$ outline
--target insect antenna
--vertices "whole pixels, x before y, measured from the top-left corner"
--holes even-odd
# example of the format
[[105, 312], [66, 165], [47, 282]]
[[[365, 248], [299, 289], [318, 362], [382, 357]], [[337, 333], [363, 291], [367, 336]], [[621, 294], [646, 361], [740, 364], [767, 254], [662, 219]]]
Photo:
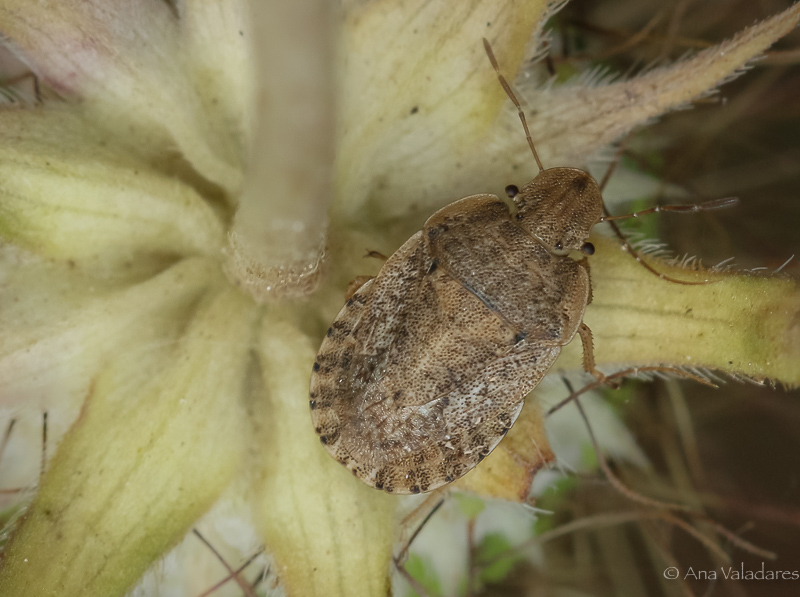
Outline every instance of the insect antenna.
[[[631, 218], [636, 218], [643, 215], [665, 211], [670, 211], [686, 213], [690, 212], [707, 211], [729, 207], [738, 204], [739, 199], [734, 197], [713, 200], [698, 204], [658, 206], [629, 214], [615, 216], [611, 216], [604, 204], [603, 209], [604, 214], [597, 223], [605, 222], [609, 224], [627, 252], [649, 272], [666, 281], [684, 285], [703, 285], [712, 283], [712, 280], [696, 281], [686, 281], [671, 277], [658, 271], [641, 258], [640, 254], [629, 242], [616, 223], [616, 220]], [[602, 193], [616, 168], [624, 151], [624, 145], [621, 145], [614, 160], [609, 167], [599, 185], [600, 191]]]
[[629, 214], [614, 216], [604, 216], [600, 218], [599, 222], [606, 222], [623, 219], [632, 218], [636, 218], [640, 216], [649, 214], [670, 211], [684, 213], [704, 211], [708, 211], [730, 207], [739, 204], [739, 199], [735, 197], [724, 198], [712, 200], [697, 204], [657, 206]]
[[525, 116], [519, 101], [505, 78], [501, 72], [498, 64], [490, 45], [489, 41], [485, 38], [483, 38], [484, 47], [488, 57], [493, 67], [497, 74], [500, 83], [507, 95], [518, 109], [518, 114], [523, 126], [526, 136], [527, 141], [532, 152], [540, 172], [544, 170], [542, 163], [535, 148]]

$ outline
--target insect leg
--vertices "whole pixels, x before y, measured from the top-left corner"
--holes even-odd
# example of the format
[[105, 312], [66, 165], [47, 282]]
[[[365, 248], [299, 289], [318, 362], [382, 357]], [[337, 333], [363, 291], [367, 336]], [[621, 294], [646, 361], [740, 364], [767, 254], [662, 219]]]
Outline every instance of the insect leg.
[[387, 256], [380, 252], [375, 250], [368, 250], [364, 256], [366, 258], [375, 258], [384, 261], [389, 260]]
[[583, 366], [584, 370], [593, 375], [600, 384], [608, 384], [615, 388], [618, 387], [619, 383], [610, 381], [602, 372], [596, 369], [594, 357], [593, 338], [591, 330], [585, 323], [581, 323], [578, 332], [582, 343], [583, 359]]
[[707, 386], [716, 388], [716, 385], [704, 378], [689, 372], [677, 368], [664, 366], [643, 366], [641, 367], [634, 367], [605, 376], [605, 380], [601, 381], [597, 380], [586, 385], [582, 388], [574, 392], [548, 410], [545, 416], [549, 416], [579, 396], [591, 390], [626, 377], [636, 375], [640, 373], [651, 372], [671, 373], [697, 382]]
[[[400, 526], [403, 528], [413, 519], [419, 516], [429, 508], [423, 519], [411, 535], [397, 555], [393, 557], [393, 562], [398, 571], [418, 594], [423, 597], [427, 595], [425, 588], [408, 571], [405, 567], [405, 562], [408, 556], [411, 545], [423, 528], [444, 503], [446, 497], [440, 497], [448, 490], [444, 489], [440, 489], [432, 492], [422, 503], [403, 519]], [[431, 508], [430, 504], [436, 499], [439, 501]]]
[[[617, 225], [615, 220], [630, 218], [634, 218], [651, 213], [655, 213], [663, 211], [687, 212], [708, 211], [732, 206], [738, 203], [738, 198], [732, 197], [714, 200], [694, 205], [678, 205], [660, 206], [628, 214], [617, 216], [611, 216], [604, 204], [603, 209], [603, 214], [598, 223], [607, 222], [628, 253], [646, 269], [663, 280], [684, 285], [703, 285], [713, 282], [709, 280], [697, 282], [680, 280], [666, 275], [658, 271], [642, 259], [638, 252], [630, 244], [625, 236]], [[613, 160], [599, 184], [599, 188], [602, 193], [618, 165], [625, 150], [624, 140], [619, 146]]]
[[[403, 519], [400, 524], [400, 528], [406, 528], [415, 519], [423, 515], [423, 519], [405, 543], [403, 547], [394, 559], [396, 565], [402, 565], [407, 558], [410, 547], [416, 537], [427, 523], [443, 504], [446, 496], [442, 497], [448, 490], [444, 488], [440, 488], [430, 493], [421, 504], [406, 516]], [[435, 500], [439, 501], [431, 507], [431, 505]]]
[[593, 288], [591, 280], [591, 269], [589, 261], [587, 257], [585, 257], [577, 262], [579, 266], [583, 268], [587, 274], [587, 278], [589, 281], [588, 289], [587, 306], [593, 302]]

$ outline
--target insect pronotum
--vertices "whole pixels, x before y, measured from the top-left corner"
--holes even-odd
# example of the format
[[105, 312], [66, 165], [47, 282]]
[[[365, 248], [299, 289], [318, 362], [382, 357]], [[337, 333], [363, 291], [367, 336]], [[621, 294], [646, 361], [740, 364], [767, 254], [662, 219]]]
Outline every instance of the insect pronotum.
[[[314, 363], [310, 389], [310, 409], [316, 433], [330, 454], [366, 484], [390, 493], [407, 494], [434, 490], [463, 476], [492, 451], [518, 418], [525, 396], [543, 379], [563, 348], [578, 333], [584, 346], [584, 368], [602, 382], [607, 378], [595, 369], [590, 329], [581, 321], [592, 293], [587, 257], [595, 251], [587, 239], [593, 226], [605, 219], [600, 187], [590, 175], [581, 169], [561, 167], [545, 169], [536, 151], [522, 108], [499, 68], [488, 41], [484, 40], [485, 50], [503, 88], [517, 108], [529, 145], [541, 172], [520, 190], [511, 184], [506, 190], [515, 207], [513, 214], [499, 197], [488, 194], [471, 195], [449, 204], [432, 215], [420, 230], [387, 259], [377, 276], [360, 286], [350, 297], [327, 332]], [[586, 256], [578, 261], [569, 255], [578, 250]], [[723, 206], [717, 202], [699, 208]], [[626, 243], [631, 254], [643, 263]]]

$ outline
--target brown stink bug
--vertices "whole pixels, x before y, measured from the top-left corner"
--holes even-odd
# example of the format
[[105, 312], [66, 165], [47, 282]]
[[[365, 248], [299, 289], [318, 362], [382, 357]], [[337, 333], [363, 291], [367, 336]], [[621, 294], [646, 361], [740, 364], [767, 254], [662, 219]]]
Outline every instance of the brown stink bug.
[[595, 180], [585, 171], [566, 167], [544, 169], [536, 153], [521, 107], [498, 67], [488, 42], [484, 40], [485, 49], [505, 91], [516, 105], [540, 173], [520, 190], [511, 185], [506, 189], [516, 208], [513, 214], [501, 199], [489, 193], [465, 197], [435, 212], [416, 233], [385, 262], [379, 274], [356, 289], [327, 332], [314, 363], [310, 389], [310, 405], [314, 429], [331, 455], [365, 483], [386, 492], [404, 494], [430, 491], [462, 477], [494, 449], [519, 416], [525, 396], [543, 379], [565, 345], [579, 332], [584, 348], [584, 367], [601, 381], [606, 378], [594, 368], [590, 329], [581, 322], [592, 292], [587, 258], [577, 260], [569, 255], [577, 250], [591, 256], [595, 248], [586, 240], [593, 226], [604, 219], [601, 192]]

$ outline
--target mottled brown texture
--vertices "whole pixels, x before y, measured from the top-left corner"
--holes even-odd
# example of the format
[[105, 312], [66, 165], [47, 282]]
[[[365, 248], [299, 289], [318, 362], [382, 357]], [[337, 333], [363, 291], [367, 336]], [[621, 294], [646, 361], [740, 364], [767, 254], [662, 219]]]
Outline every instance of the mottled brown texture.
[[[317, 356], [311, 381], [310, 404], [314, 427], [329, 453], [367, 484], [391, 493], [417, 493], [433, 490], [464, 475], [493, 450], [517, 418], [525, 396], [540, 382], [562, 349], [578, 331], [590, 293], [589, 270], [562, 252], [568, 248], [579, 249], [602, 213], [602, 201], [595, 181], [581, 170], [558, 168], [544, 171], [514, 198], [519, 210], [513, 216], [504, 202], [491, 195], [474, 195], [452, 203], [431, 216], [425, 226], [388, 259], [376, 278], [367, 282], [352, 295], [328, 331]], [[558, 215], [548, 218], [549, 209]]]

